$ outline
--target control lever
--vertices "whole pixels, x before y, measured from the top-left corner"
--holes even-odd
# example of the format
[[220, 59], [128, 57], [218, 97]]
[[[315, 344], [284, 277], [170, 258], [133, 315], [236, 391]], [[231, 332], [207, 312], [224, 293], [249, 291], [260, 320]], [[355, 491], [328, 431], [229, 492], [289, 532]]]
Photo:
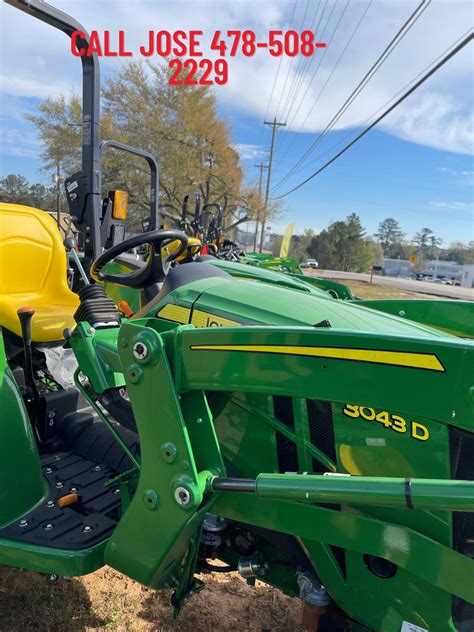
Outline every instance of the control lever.
[[22, 334], [25, 366], [24, 365], [25, 381], [27, 385], [31, 390], [32, 394], [32, 403], [30, 407], [32, 421], [35, 426], [39, 408], [40, 396], [34, 377], [32, 353], [32, 343], [31, 322], [35, 311], [32, 307], [25, 307], [18, 308], [17, 312], [20, 322]]
[[76, 264], [78, 270], [85, 284], [86, 285], [90, 285], [90, 282], [81, 263], [76, 250], [76, 243], [74, 239], [68, 236], [63, 243], [67, 251], [72, 254], [72, 256]]

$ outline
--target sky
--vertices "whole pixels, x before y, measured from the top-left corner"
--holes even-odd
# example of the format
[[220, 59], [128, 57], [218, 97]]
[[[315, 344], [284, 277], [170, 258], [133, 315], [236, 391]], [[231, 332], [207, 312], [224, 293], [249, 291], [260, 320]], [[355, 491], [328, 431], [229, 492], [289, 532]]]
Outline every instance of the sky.
[[[54, 0], [54, 5], [73, 15], [89, 30], [110, 30], [113, 43], [120, 29], [125, 31], [126, 45], [139, 60], [138, 47], [147, 41], [148, 30], [202, 29], [204, 50], [215, 30], [252, 29], [263, 42], [271, 29], [315, 30], [317, 40], [328, 44], [310, 57], [274, 58], [261, 48], [254, 57], [229, 57], [229, 83], [214, 87], [220, 114], [227, 117], [248, 183], [258, 181], [257, 163], [267, 162], [271, 131], [262, 121], [275, 118], [287, 125], [277, 131], [270, 197], [283, 195], [317, 169], [346, 144], [408, 84], [474, 26], [474, 4], [461, 0], [433, 0], [400, 44], [330, 132], [290, 177], [286, 178], [418, 4], [417, 0], [213, 0], [169, 0]], [[395, 217], [409, 238], [423, 227], [430, 227], [445, 243], [474, 240], [474, 185], [473, 48], [472, 42], [328, 169], [296, 192], [284, 197], [281, 216], [269, 224], [272, 231], [281, 232], [289, 222], [295, 223], [297, 233], [308, 227], [317, 232], [356, 211], [368, 233], [373, 234], [384, 217]], [[0, 36], [0, 176], [18, 172], [32, 181], [50, 182], [50, 174], [41, 171], [41, 146], [35, 128], [24, 117], [34, 112], [42, 98], [81, 91], [80, 61], [71, 55], [66, 36], [2, 2]], [[115, 72], [124, 59], [101, 58], [102, 79]]]

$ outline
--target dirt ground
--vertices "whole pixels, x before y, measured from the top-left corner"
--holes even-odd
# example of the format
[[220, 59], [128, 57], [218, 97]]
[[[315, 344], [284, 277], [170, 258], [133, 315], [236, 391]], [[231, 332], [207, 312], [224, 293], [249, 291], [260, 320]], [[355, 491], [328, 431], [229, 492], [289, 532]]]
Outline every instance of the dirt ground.
[[213, 573], [199, 577], [207, 582], [205, 588], [186, 604], [177, 620], [173, 622], [170, 601], [171, 591], [156, 591], [145, 588], [110, 568], [106, 567], [86, 577], [74, 579], [61, 578], [53, 582], [43, 575], [2, 566], [0, 570], [0, 632], [16, 632], [34, 630], [38, 632], [74, 632], [98, 630], [111, 630], [119, 632], [235, 632], [300, 632], [301, 601], [283, 595], [277, 590], [258, 582], [255, 587], [251, 587], [235, 573], [225, 574]]

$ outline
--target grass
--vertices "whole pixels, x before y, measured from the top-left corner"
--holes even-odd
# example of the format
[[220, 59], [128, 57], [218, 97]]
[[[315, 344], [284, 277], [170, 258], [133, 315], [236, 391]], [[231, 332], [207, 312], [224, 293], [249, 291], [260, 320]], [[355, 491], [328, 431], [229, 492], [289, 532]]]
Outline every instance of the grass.
[[30, 629], [36, 632], [82, 632], [97, 630], [112, 630], [118, 632], [225, 632], [233, 630], [259, 632], [264, 629], [273, 632], [297, 632], [301, 630], [300, 625], [301, 605], [299, 600], [286, 597], [278, 591], [259, 582], [252, 588], [235, 573], [227, 574], [210, 573], [199, 577], [207, 582], [205, 588], [187, 602], [177, 620], [173, 620], [170, 603], [171, 591], [156, 591], [148, 589], [110, 568], [106, 567], [88, 576], [72, 579], [60, 578], [53, 583], [44, 575], [3, 566], [0, 570], [0, 632], [23, 632]]
[[349, 286], [354, 295], [362, 299], [426, 299], [433, 298], [433, 296], [421, 293], [398, 289], [382, 285], [371, 284], [365, 281], [342, 279], [337, 279], [337, 281]]

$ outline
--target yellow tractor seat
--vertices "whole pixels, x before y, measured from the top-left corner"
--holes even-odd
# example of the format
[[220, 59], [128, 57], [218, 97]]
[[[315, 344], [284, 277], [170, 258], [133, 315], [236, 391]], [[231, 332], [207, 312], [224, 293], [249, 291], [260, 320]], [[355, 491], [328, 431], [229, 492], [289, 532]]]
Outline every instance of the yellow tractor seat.
[[21, 337], [20, 322], [17, 315], [18, 308], [28, 306], [36, 310], [32, 320], [32, 342], [43, 343], [63, 340], [63, 328], [73, 328], [75, 324], [73, 315], [79, 304], [78, 296], [70, 290], [67, 284], [67, 270], [66, 253], [59, 230], [54, 219], [46, 212], [26, 206], [4, 203], [0, 203], [0, 326]]

